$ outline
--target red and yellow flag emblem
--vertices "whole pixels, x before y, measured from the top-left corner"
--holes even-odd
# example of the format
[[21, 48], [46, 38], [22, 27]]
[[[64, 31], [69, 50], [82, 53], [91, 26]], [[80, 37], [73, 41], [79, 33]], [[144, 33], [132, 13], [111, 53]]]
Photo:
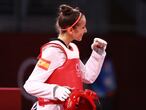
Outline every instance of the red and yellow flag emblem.
[[38, 66], [39, 67], [45, 70], [48, 70], [50, 63], [51, 62], [46, 60], [42, 58], [40, 59], [39, 60], [37, 64]]

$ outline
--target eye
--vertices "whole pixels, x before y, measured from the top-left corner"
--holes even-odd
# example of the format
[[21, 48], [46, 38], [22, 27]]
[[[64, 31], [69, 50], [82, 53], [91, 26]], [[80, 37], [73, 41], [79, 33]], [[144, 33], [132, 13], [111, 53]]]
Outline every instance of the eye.
[[84, 29], [86, 27], [84, 26], [81, 28]]
[[87, 28], [86, 27], [86, 25], [81, 28], [83, 29]]

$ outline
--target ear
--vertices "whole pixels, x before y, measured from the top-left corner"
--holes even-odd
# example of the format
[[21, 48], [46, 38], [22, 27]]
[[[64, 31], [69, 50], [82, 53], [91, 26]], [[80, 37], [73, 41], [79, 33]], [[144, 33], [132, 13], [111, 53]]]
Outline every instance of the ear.
[[67, 32], [70, 34], [74, 33], [73, 32], [73, 28], [71, 27], [67, 29]]

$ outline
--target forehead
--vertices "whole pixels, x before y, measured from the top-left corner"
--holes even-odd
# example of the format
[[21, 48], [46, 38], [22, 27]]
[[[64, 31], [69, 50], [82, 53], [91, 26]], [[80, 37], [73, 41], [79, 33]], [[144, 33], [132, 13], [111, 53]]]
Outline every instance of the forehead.
[[83, 15], [81, 18], [80, 22], [79, 20], [79, 25], [85, 25], [86, 23], [86, 17]]

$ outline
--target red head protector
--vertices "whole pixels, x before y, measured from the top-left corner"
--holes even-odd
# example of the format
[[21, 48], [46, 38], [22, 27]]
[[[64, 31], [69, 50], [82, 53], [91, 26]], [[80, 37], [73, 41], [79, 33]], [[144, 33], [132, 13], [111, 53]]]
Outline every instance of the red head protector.
[[99, 99], [95, 92], [92, 91], [87, 89], [84, 91], [80, 90], [76, 90], [72, 91], [71, 95], [70, 96], [66, 101], [64, 105], [64, 110], [97, 110], [97, 107], [100, 106]]

